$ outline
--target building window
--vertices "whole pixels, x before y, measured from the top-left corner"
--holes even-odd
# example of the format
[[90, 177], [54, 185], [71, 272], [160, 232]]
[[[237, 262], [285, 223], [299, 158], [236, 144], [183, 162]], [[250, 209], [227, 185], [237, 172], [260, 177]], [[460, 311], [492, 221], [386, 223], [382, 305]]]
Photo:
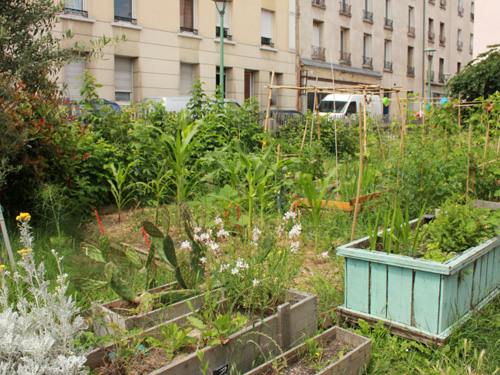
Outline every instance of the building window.
[[323, 22], [319, 21], [313, 21], [313, 37], [312, 54], [312, 58], [314, 59], [321, 60], [325, 61], [325, 48], [321, 46], [323, 43], [322, 38]]
[[470, 17], [471, 21], [474, 21], [475, 6], [475, 2], [472, 2], [471, 5], [471, 10]]
[[261, 12], [261, 44], [267, 46], [274, 47], [273, 38], [274, 31], [273, 20], [274, 16], [273, 12], [263, 9]]
[[[226, 6], [224, 14], [224, 38], [231, 40], [232, 37], [230, 32], [231, 22], [231, 3], [226, 3]], [[220, 15], [217, 9], [216, 10], [216, 37], [220, 37]]]
[[296, 50], [296, 5], [295, 0], [289, 0], [289, 48], [292, 52]]
[[460, 73], [461, 69], [461, 62], [457, 62], [457, 73]]
[[313, 6], [318, 7], [323, 9], [327, 9], [326, 8], [325, 0], [313, 0], [312, 3]]
[[367, 68], [372, 69], [373, 67], [373, 59], [371, 56], [371, 35], [367, 34], [364, 34], [363, 39], [363, 68]]
[[194, 70], [194, 64], [180, 63], [180, 96], [188, 96], [193, 89], [195, 75]]
[[64, 14], [72, 14], [81, 16], [86, 17], [88, 17], [88, 13], [86, 9], [86, 1], [84, 0], [65, 0], [65, 3]]
[[458, 29], [457, 36], [457, 49], [461, 51], [463, 48], [462, 29]]
[[464, 13], [463, 0], [458, 0], [458, 5], [457, 7], [458, 15], [463, 17]]
[[373, 13], [371, 10], [371, 0], [364, 0], [364, 7], [365, 7], [363, 11], [363, 21], [370, 23], [373, 23]]
[[392, 72], [393, 65], [392, 60], [392, 44], [391, 40], [385, 40], [384, 45], [384, 71], [388, 72]]
[[245, 70], [244, 77], [244, 99], [246, 100], [252, 98], [254, 95], [254, 81], [255, 73], [252, 71]]
[[[275, 89], [273, 91], [272, 89], [271, 106], [273, 108], [279, 108], [279, 91], [281, 90]], [[282, 73], [275, 73], [274, 77], [273, 86], [277, 86], [281, 84], [282, 80]], [[269, 80], [271, 79], [272, 75], [272, 73], [270, 73]]]
[[408, 11], [408, 36], [415, 38], [415, 30], [414, 11], [414, 7], [409, 6]]
[[350, 65], [351, 63], [351, 55], [349, 51], [349, 29], [343, 28], [341, 28], [340, 35], [340, 63]]
[[342, 15], [346, 16], [351, 17], [351, 6], [348, 2], [348, 0], [340, 0], [340, 8], [339, 13]]
[[434, 23], [432, 18], [429, 18], [428, 21], [428, 40], [430, 43], [434, 43], [435, 39], [434, 27]]
[[440, 24], [440, 29], [439, 42], [441, 46], [445, 46], [446, 44], [445, 29], [445, 25], [442, 21]]
[[414, 49], [412, 46], [408, 46], [407, 55], [407, 76], [411, 77], [415, 77], [415, 69], [413, 60], [414, 56]]
[[471, 32], [470, 37], [470, 41], [469, 50], [470, 54], [473, 54], [473, 40], [474, 36]]
[[72, 100], [79, 100], [84, 99], [80, 93], [80, 89], [83, 84], [83, 78], [85, 74], [85, 64], [83, 60], [78, 62], [72, 62], [66, 65], [64, 69], [64, 82], [66, 85], [66, 89], [67, 97]]
[[180, 30], [189, 32], [197, 34], [196, 21], [196, 0], [180, 0]]
[[440, 83], [444, 83], [445, 82], [444, 69], [444, 60], [445, 59], [441, 58], [439, 60], [439, 76], [438, 78]]
[[115, 56], [115, 101], [128, 102], [133, 101], [133, 59], [125, 57], [119, 57]]
[[114, 18], [115, 22], [120, 21], [129, 22], [136, 25], [136, 20], [134, 17], [135, 13], [134, 6], [135, 0], [114, 0]]
[[391, 14], [391, 0], [386, 0], [385, 3], [385, 13], [384, 26], [386, 29], [393, 30], [393, 22]]

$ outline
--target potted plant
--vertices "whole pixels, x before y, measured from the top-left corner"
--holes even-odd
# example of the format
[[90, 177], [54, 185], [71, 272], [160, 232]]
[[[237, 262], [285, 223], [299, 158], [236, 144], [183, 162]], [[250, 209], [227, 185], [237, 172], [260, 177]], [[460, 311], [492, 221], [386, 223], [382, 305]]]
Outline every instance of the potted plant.
[[[379, 215], [370, 235], [337, 248], [337, 254], [345, 258], [345, 295], [344, 304], [338, 308], [338, 316], [352, 320], [363, 319], [369, 322], [384, 320], [394, 333], [428, 342], [443, 342], [454, 327], [465, 321], [475, 309], [480, 308], [500, 292], [500, 237], [494, 235], [498, 214], [449, 200], [442, 208], [436, 219], [431, 224], [424, 224], [430, 219], [423, 216], [423, 211], [419, 218], [410, 222], [407, 215], [397, 210], [391, 215]], [[378, 232], [381, 217], [383, 230]]]
[[333, 327], [310, 339], [275, 358], [248, 372], [244, 375], [263, 375], [286, 374], [294, 374], [298, 373], [324, 375], [342, 374], [347, 375], [360, 375], [369, 362], [371, 344], [371, 340], [357, 334], [338, 327]]

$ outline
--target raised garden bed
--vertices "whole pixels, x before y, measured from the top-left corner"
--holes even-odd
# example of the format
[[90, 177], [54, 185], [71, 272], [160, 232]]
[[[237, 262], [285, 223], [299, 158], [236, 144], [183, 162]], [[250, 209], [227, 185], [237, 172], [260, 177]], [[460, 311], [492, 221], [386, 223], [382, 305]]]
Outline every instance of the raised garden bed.
[[[133, 306], [128, 302], [122, 299], [119, 299], [103, 304], [92, 303], [92, 312], [94, 319], [94, 332], [98, 337], [112, 333], [115, 329], [110, 323], [116, 324], [121, 331], [127, 330], [128, 331], [134, 328], [139, 328], [144, 330], [162, 323], [176, 318], [190, 312], [190, 308], [186, 301], [190, 303], [194, 309], [198, 309], [204, 301], [201, 294], [167, 306], [161, 307], [145, 313], [132, 315], [128, 313]], [[178, 284], [174, 282], [152, 289], [147, 291], [152, 294], [177, 288]]]
[[[371, 347], [371, 340], [362, 336], [338, 327], [332, 327], [314, 338], [314, 341], [321, 347], [334, 347], [331, 352], [333, 352], [347, 348], [348, 352], [340, 358], [324, 367], [322, 370], [316, 372], [307, 365], [307, 362], [302, 363], [303, 354], [308, 352], [308, 345], [305, 343], [291, 349], [283, 354], [248, 372], [244, 375], [256, 375], [293, 374], [307, 374], [328, 375], [340, 374], [347, 375], [360, 375], [367, 365], [369, 360]], [[276, 365], [278, 366], [279, 372], [276, 371]]]
[[[304, 338], [312, 336], [316, 330], [317, 324], [317, 296], [295, 290], [289, 290], [287, 302], [278, 306], [277, 313], [246, 327], [238, 332], [230, 336], [228, 341], [224, 344], [220, 344], [202, 349], [204, 362], [208, 363], [207, 375], [226, 365], [235, 367], [242, 371], [247, 371], [252, 368], [254, 361], [257, 356], [288, 350], [289, 348], [302, 342]], [[164, 374], [189, 374], [195, 375], [200, 374], [201, 363], [196, 352], [194, 352], [174, 361], [167, 365], [150, 373], [155, 375]], [[109, 353], [113, 351], [115, 345], [111, 344], [106, 347], [94, 350], [88, 357], [87, 364], [91, 369], [103, 365]], [[162, 327], [173, 322], [180, 326], [186, 322], [187, 317], [193, 313], [189, 312], [163, 324], [151, 328], [141, 333], [144, 338], [149, 335], [158, 338]]]
[[495, 237], [467, 250], [444, 263], [375, 251], [366, 250], [369, 246], [369, 236], [339, 247], [336, 251], [338, 255], [345, 257], [345, 303], [336, 310], [340, 318], [356, 321], [361, 318], [372, 324], [382, 319], [393, 333], [425, 342], [433, 342], [442, 343], [450, 334], [452, 329], [462, 324], [470, 315], [500, 293], [500, 237]]

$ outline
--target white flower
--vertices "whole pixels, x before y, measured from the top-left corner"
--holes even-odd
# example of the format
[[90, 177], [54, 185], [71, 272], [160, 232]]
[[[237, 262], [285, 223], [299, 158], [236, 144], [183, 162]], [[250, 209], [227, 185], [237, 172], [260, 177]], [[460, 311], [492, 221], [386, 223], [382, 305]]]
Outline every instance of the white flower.
[[225, 230], [224, 229], [220, 229], [217, 234], [217, 237], [221, 238], [225, 237], [229, 237], [229, 233]]
[[230, 265], [231, 264], [223, 264], [225, 265], [221, 265], [220, 270], [220, 272], [224, 272], [225, 270], [229, 269]]
[[218, 244], [214, 242], [210, 242], [210, 244], [209, 245], [211, 250], [216, 251], [220, 250], [220, 248], [219, 244]]
[[297, 249], [292, 247], [290, 250], [290, 252], [293, 252], [291, 253], [296, 254], [298, 250]]
[[193, 239], [194, 237], [194, 240], [199, 242], [200, 241], [201, 241], [200, 235], [199, 237], [197, 234], [194, 234]]
[[222, 224], [223, 222], [222, 220], [218, 215], [215, 220], [215, 224], [218, 225]]
[[322, 252], [320, 256], [324, 259], [326, 259], [330, 256], [329, 255], [327, 251], [323, 252]]
[[207, 258], [206, 257], [202, 257], [201, 259], [200, 257], [200, 262], [204, 264], [207, 262]]
[[235, 267], [235, 269], [234, 267], [231, 271], [231, 273], [234, 275], [239, 273], [239, 269]]
[[254, 288], [256, 286], [260, 283], [260, 280], [254, 278], [253, 280], [253, 284]]
[[236, 268], [244, 269], [248, 269], [249, 267], [247, 263], [244, 263], [242, 258], [238, 258], [238, 260], [236, 264]]
[[256, 227], [255, 226], [252, 232], [252, 238], [253, 242], [258, 242], [259, 238], [261, 234], [261, 231]]
[[188, 250], [192, 251], [191, 245], [190, 241], [186, 240], [181, 243], [181, 247], [180, 248], [184, 250]]
[[200, 240], [205, 242], [209, 240], [210, 239], [210, 235], [207, 231], [207, 233], [202, 233], [200, 236]]
[[297, 216], [296, 212], [290, 211], [287, 211], [283, 217], [283, 221], [286, 222], [291, 218], [295, 221]]
[[289, 233], [289, 237], [290, 239], [294, 239], [300, 236], [302, 229], [302, 227], [300, 223], [298, 223], [293, 226]]
[[200, 233], [202, 230], [203, 229], [199, 227], [195, 227], [194, 229], [194, 233]]

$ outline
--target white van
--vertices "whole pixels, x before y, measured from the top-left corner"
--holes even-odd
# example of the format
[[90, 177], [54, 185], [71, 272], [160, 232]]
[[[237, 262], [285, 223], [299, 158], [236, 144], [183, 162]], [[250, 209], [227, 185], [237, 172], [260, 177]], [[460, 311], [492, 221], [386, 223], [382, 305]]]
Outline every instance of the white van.
[[[326, 116], [333, 118], [343, 119], [348, 116], [355, 115], [362, 111], [362, 107], [364, 99], [362, 95], [336, 94], [330, 94], [323, 99], [319, 105], [319, 115]], [[383, 108], [381, 100], [378, 95], [366, 95], [366, 108], [367, 116], [372, 117], [370, 118], [382, 117]]]

